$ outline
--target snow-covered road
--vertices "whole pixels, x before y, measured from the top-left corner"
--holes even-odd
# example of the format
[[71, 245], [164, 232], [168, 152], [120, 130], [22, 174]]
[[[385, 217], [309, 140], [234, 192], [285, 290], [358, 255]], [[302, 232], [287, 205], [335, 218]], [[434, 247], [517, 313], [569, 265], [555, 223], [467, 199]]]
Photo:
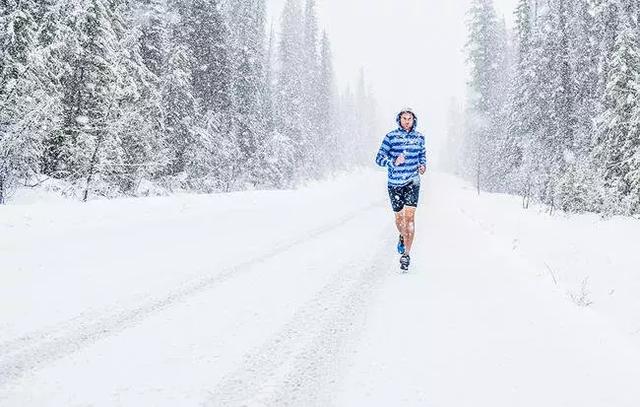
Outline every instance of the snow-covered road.
[[446, 177], [432, 177], [429, 197], [418, 221], [420, 238], [415, 255], [417, 267], [407, 276], [388, 276], [372, 306], [366, 328], [349, 364], [348, 374], [335, 404], [342, 406], [532, 406], [640, 406], [640, 353], [636, 344], [591, 309], [578, 307], [556, 288], [546, 270], [528, 262], [514, 251], [510, 241], [494, 235], [481, 228], [475, 220], [466, 215], [469, 209], [452, 200], [453, 193]]
[[501, 239], [485, 230], [455, 198], [449, 177], [432, 174], [425, 184], [417, 220], [418, 234], [410, 274], [398, 273], [394, 231], [382, 173], [362, 172], [298, 190], [95, 202], [87, 204], [19, 205], [0, 208], [0, 406], [124, 405], [305, 406], [640, 406], [640, 348], [603, 315], [577, 306], [555, 288], [552, 280]]

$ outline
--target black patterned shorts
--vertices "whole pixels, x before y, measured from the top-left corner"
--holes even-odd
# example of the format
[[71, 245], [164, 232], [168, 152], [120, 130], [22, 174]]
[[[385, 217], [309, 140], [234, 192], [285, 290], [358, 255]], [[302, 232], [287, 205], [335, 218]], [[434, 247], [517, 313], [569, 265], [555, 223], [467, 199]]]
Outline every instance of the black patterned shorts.
[[394, 212], [399, 212], [406, 206], [413, 207], [417, 207], [419, 198], [420, 184], [421, 183], [412, 181], [408, 184], [403, 186], [388, 186], [388, 191], [392, 207]]

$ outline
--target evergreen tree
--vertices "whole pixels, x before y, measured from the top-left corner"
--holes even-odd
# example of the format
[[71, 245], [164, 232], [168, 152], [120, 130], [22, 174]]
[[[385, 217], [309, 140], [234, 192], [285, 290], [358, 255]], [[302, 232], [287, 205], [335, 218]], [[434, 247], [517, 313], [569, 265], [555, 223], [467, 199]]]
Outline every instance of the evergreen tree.
[[629, 21], [624, 21], [622, 28], [615, 42], [613, 53], [606, 70], [607, 74], [602, 113], [598, 116], [597, 127], [597, 137], [594, 153], [603, 170], [607, 197], [605, 209], [610, 212], [637, 213], [640, 209], [640, 181], [637, 176], [640, 153], [640, 124], [639, 117], [640, 105], [637, 96], [640, 92], [640, 49], [635, 31]]
[[317, 97], [318, 105], [318, 138], [320, 146], [318, 150], [319, 166], [323, 173], [335, 170], [336, 162], [338, 158], [337, 154], [339, 146], [335, 130], [336, 126], [336, 101], [335, 80], [330, 45], [328, 35], [324, 31], [321, 42], [319, 88], [319, 92]]
[[39, 54], [42, 62], [42, 71], [39, 75], [41, 84], [46, 87], [46, 93], [51, 97], [51, 102], [46, 112], [48, 111], [47, 130], [43, 140], [43, 152], [41, 166], [42, 173], [48, 176], [60, 178], [69, 173], [65, 169], [68, 164], [69, 156], [66, 148], [68, 144], [63, 131], [63, 110], [62, 101], [64, 93], [61, 80], [68, 71], [68, 63], [66, 39], [71, 37], [71, 29], [68, 18], [74, 7], [67, 1], [45, 0], [40, 3], [39, 22]]
[[[124, 154], [122, 167], [115, 182], [123, 193], [135, 193], [138, 185], [143, 179], [153, 179], [169, 161], [165, 150], [164, 138], [162, 98], [160, 86], [160, 78], [155, 74], [161, 72], [163, 61], [162, 54], [156, 59], [144, 56], [150, 47], [141, 40], [144, 36], [144, 30], [136, 26], [137, 12], [122, 5], [115, 9], [113, 21], [119, 38], [118, 61], [115, 67], [116, 73], [114, 80], [117, 106], [113, 111], [110, 125], [111, 131], [119, 136]], [[157, 24], [164, 25], [158, 20]]]
[[596, 36], [595, 40], [599, 48], [599, 73], [598, 98], [602, 101], [606, 86], [606, 79], [608, 76], [609, 62], [613, 53], [620, 25], [619, 18], [620, 17], [619, 4], [618, 0], [595, 0], [593, 7], [595, 26], [594, 32]]
[[38, 75], [41, 63], [36, 54], [38, 28], [36, 20], [37, 7], [34, 1], [6, 1], [0, 12], [0, 187], [0, 204], [4, 203], [6, 195], [19, 178], [27, 178], [39, 173], [39, 168], [42, 152], [42, 137], [45, 123], [41, 123], [41, 110], [47, 107], [49, 99], [40, 86]]
[[[549, 57], [547, 66], [550, 89], [549, 107], [541, 141], [545, 153], [544, 168], [544, 177], [545, 186], [542, 197], [543, 201], [553, 207], [560, 205], [564, 207], [568, 204], [558, 202], [558, 194], [571, 195], [570, 191], [561, 191], [559, 185], [561, 177], [575, 162], [576, 150], [574, 144], [574, 136], [576, 124], [575, 110], [575, 92], [573, 84], [574, 80], [570, 55], [571, 48], [569, 23], [571, 14], [570, 4], [561, 0], [557, 0], [551, 3], [552, 7], [548, 17], [549, 29], [546, 33], [545, 50]], [[565, 188], [571, 184], [565, 183]]]
[[503, 155], [506, 160], [507, 170], [505, 190], [512, 192], [518, 192], [523, 193], [527, 178], [523, 160], [529, 137], [534, 126], [532, 115], [533, 108], [531, 102], [536, 90], [531, 86], [534, 77], [532, 55], [533, 41], [533, 20], [531, 4], [530, 0], [520, 0], [515, 12], [516, 59], [513, 82], [510, 89], [509, 108], [509, 115]]
[[286, 138], [280, 131], [278, 126], [277, 117], [280, 117], [277, 111], [277, 102], [276, 59], [275, 51], [276, 45], [276, 40], [274, 30], [272, 25], [270, 32], [265, 61], [265, 77], [264, 120], [266, 127], [266, 136], [261, 154], [263, 166], [260, 168], [262, 173], [261, 180], [262, 186], [269, 188], [283, 188], [292, 186], [292, 179], [289, 172], [291, 164], [294, 158], [294, 153], [292, 140]]
[[166, 5], [164, 0], [137, 0], [141, 2], [134, 10], [134, 17], [137, 17], [137, 21], [132, 21], [133, 25], [139, 32], [140, 53], [145, 66], [154, 75], [158, 78], [162, 76], [162, 70], [164, 65], [167, 36], [167, 23], [166, 19], [167, 11]]
[[563, 159], [556, 185], [556, 199], [559, 207], [566, 211], [574, 211], [597, 210], [600, 202], [599, 189], [595, 168], [590, 151], [594, 132], [593, 120], [597, 113], [598, 99], [598, 50], [595, 15], [593, 11], [596, 0], [587, 0], [566, 5], [574, 9], [567, 15], [567, 31], [570, 44], [568, 48], [568, 58], [571, 70], [569, 90], [564, 97], [571, 102], [573, 114], [565, 118], [560, 116], [559, 120], [563, 120], [571, 131], [572, 145], [564, 145]]
[[65, 52], [69, 62], [67, 69], [61, 81], [63, 89], [63, 131], [65, 139], [66, 154], [61, 163], [63, 171], [73, 180], [85, 181], [83, 200], [87, 199], [90, 191], [94, 190], [102, 194], [111, 194], [108, 189], [117, 186], [107, 183], [122, 170], [123, 156], [120, 135], [111, 129], [113, 119], [118, 107], [116, 79], [118, 72], [119, 28], [114, 19], [115, 9], [111, 4], [103, 0], [86, 0], [74, 4], [67, 21], [69, 28], [64, 37], [66, 47]]
[[222, 190], [227, 191], [235, 188], [233, 175], [240, 173], [245, 163], [240, 154], [236, 140], [233, 117], [233, 77], [232, 54], [230, 49], [231, 39], [228, 25], [218, 1], [213, 0], [195, 0], [184, 7], [181, 24], [181, 28], [186, 31], [192, 58], [191, 76], [193, 93], [196, 99], [196, 110], [198, 115], [194, 133], [198, 139], [196, 145], [203, 146], [191, 155], [190, 161], [196, 168], [191, 168], [191, 174], [194, 178], [189, 183], [198, 190], [209, 192]]
[[493, 154], [489, 153], [490, 161], [486, 166], [491, 167], [486, 170], [488, 177], [487, 188], [494, 191], [512, 189], [513, 187], [510, 182], [509, 174], [516, 165], [514, 161], [518, 159], [518, 152], [514, 145], [513, 137], [507, 131], [509, 120], [508, 107], [509, 97], [508, 93], [511, 85], [510, 80], [513, 76], [513, 57], [507, 34], [506, 22], [503, 17], [498, 25], [496, 40], [496, 51], [494, 65], [501, 74], [496, 77], [493, 86], [493, 107], [489, 115], [490, 121], [491, 135], [487, 141], [489, 148], [493, 150]]
[[236, 1], [231, 14], [231, 24], [234, 40], [234, 108], [235, 112], [233, 116], [234, 120], [240, 154], [247, 164], [242, 167], [244, 177], [250, 184], [255, 185], [260, 184], [261, 168], [264, 164], [264, 141], [266, 137], [267, 129], [264, 122], [264, 116], [266, 91], [264, 59], [265, 55], [265, 7], [264, 0]]
[[501, 58], [498, 49], [498, 23], [494, 8], [491, 0], [474, 0], [469, 13], [469, 27], [470, 31], [469, 40], [467, 44], [468, 60], [471, 66], [471, 77], [469, 85], [473, 92], [471, 101], [474, 109], [481, 113], [487, 113], [495, 109], [495, 95], [493, 86], [499, 74], [497, 65], [495, 61]]
[[[291, 145], [296, 163], [301, 163], [308, 158], [309, 151], [307, 143], [307, 137], [303, 123], [305, 110], [303, 94], [304, 84], [303, 80], [304, 72], [303, 38], [301, 34], [303, 30], [303, 16], [298, 0], [287, 0], [284, 7], [281, 22], [279, 49], [279, 72], [277, 88], [276, 120], [282, 144]], [[292, 161], [284, 164], [283, 170], [295, 183], [304, 177], [304, 169]]]
[[471, 67], [471, 78], [469, 82], [470, 99], [469, 106], [474, 126], [471, 134], [467, 134], [465, 147], [469, 161], [467, 165], [467, 171], [475, 173], [476, 182], [478, 190], [485, 182], [490, 188], [492, 184], [490, 162], [489, 156], [496, 150], [495, 130], [494, 125], [498, 121], [497, 117], [501, 107], [499, 88], [495, 86], [499, 82], [501, 64], [495, 61], [502, 61], [504, 57], [501, 53], [499, 27], [493, 5], [491, 0], [474, 0], [469, 11], [469, 40], [466, 46], [468, 53], [468, 61]]
[[[170, 27], [169, 46], [166, 63], [161, 80], [162, 104], [165, 114], [164, 119], [165, 137], [169, 158], [169, 163], [166, 169], [166, 175], [173, 177], [181, 175], [186, 179], [188, 150], [192, 149], [196, 144], [194, 129], [197, 117], [195, 96], [193, 90], [193, 84], [191, 68], [194, 64], [192, 54], [185, 35], [179, 24], [174, 24]], [[180, 10], [171, 8], [171, 12], [179, 15]], [[188, 185], [180, 185], [184, 188]]]
[[220, 121], [216, 126], [222, 128], [224, 124], [223, 119], [228, 121], [232, 105], [232, 74], [229, 29], [218, 4], [218, 0], [193, 0], [183, 21], [181, 28], [189, 32], [188, 40], [193, 56], [192, 77], [195, 96], [201, 100], [206, 109], [215, 113]]
[[574, 40], [572, 48], [573, 54], [571, 58], [573, 62], [573, 76], [575, 93], [576, 130], [575, 134], [576, 156], [585, 156], [590, 154], [591, 141], [594, 130], [593, 119], [596, 114], [598, 103], [598, 73], [599, 47], [596, 41], [597, 36], [596, 29], [596, 24], [594, 16], [595, 0], [586, 0], [575, 3], [575, 12], [573, 22], [573, 34]]
[[275, 119], [275, 106], [276, 84], [276, 40], [273, 23], [270, 28], [266, 51], [264, 57], [264, 89], [263, 108], [267, 134], [268, 133], [272, 133], [275, 129], [276, 124]]
[[320, 84], [319, 77], [320, 71], [318, 49], [318, 25], [315, 6], [315, 0], [306, 0], [304, 16], [302, 59], [303, 57], [303, 100], [304, 112], [303, 119], [304, 143], [306, 147], [305, 172], [308, 176], [319, 178], [321, 175], [321, 157], [322, 141], [320, 137], [320, 113], [319, 100]]

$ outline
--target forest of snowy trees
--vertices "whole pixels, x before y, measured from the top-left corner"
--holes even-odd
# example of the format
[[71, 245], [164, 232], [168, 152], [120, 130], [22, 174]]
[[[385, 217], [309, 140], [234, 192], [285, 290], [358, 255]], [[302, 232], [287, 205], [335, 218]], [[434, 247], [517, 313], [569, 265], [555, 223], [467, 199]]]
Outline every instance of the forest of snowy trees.
[[518, 0], [513, 33], [508, 32], [504, 21], [497, 17], [491, 0], [473, 0], [468, 22], [469, 38], [466, 48], [470, 69], [469, 95], [463, 116], [452, 111], [451, 117], [462, 116], [461, 125], [450, 127], [449, 167], [473, 180], [480, 190], [521, 194], [525, 207], [531, 200], [543, 203], [551, 210], [557, 209], [574, 212], [591, 211], [607, 214], [640, 214], [640, 3], [636, 0]]
[[14, 188], [55, 181], [65, 194], [84, 199], [94, 196], [109, 197], [140, 194], [141, 185], [151, 185], [153, 190], [212, 192], [259, 188], [288, 188], [308, 179], [318, 179], [334, 171], [371, 161], [368, 152], [353, 148], [371, 136], [375, 115], [373, 103], [363, 77], [353, 91], [338, 92], [334, 77], [329, 37], [321, 32], [314, 0], [287, 0], [277, 28], [267, 22], [265, 0], [7, 0], [0, 0], [0, 204]]

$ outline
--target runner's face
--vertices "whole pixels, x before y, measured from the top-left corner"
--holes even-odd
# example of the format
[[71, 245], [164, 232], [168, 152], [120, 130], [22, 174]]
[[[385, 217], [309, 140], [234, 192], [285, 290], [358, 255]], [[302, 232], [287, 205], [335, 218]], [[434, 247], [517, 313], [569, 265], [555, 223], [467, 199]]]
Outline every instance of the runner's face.
[[413, 126], [414, 118], [412, 114], [410, 113], [403, 113], [401, 116], [401, 125], [404, 130], [409, 131], [412, 127]]

